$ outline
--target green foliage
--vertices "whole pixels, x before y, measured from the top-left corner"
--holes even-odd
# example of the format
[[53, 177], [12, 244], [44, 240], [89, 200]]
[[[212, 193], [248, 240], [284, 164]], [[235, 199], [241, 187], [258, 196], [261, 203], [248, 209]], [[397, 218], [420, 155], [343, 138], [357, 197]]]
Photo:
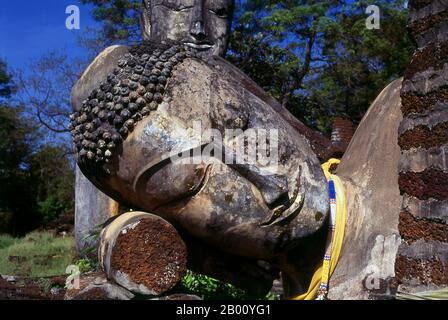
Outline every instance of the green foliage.
[[229, 284], [228, 284], [207, 276], [195, 273], [189, 270], [188, 269], [186, 274], [182, 280], [182, 285], [186, 290], [203, 298], [204, 299], [241, 299], [244, 295], [244, 291], [238, 289]]
[[265, 297], [255, 297], [246, 293], [246, 292], [232, 285], [210, 277], [188, 270], [181, 282], [179, 289], [184, 292], [196, 295], [206, 300], [247, 300], [258, 299], [275, 300], [276, 298], [274, 294], [269, 294]]
[[64, 275], [68, 265], [72, 264], [73, 259], [75, 252], [75, 245], [73, 237], [55, 237], [46, 232], [33, 232], [22, 238], [13, 238], [6, 236], [0, 236], [0, 274], [33, 277], [42, 277], [60, 275]]
[[49, 196], [48, 198], [43, 201], [39, 202], [38, 203], [38, 212], [39, 214], [42, 218], [44, 224], [46, 224], [52, 221], [58, 217], [62, 212], [64, 210], [64, 206], [59, 203], [54, 196]]
[[79, 269], [80, 273], [84, 273], [97, 270], [98, 269], [98, 265], [90, 260], [85, 258], [83, 258], [76, 261], [75, 264]]
[[38, 205], [38, 211], [41, 219], [45, 225], [52, 221], [65, 212], [72, 210], [74, 203], [74, 173], [66, 156], [61, 148], [50, 146], [44, 146], [33, 155], [30, 165], [30, 172], [32, 177], [36, 184], [36, 198]]

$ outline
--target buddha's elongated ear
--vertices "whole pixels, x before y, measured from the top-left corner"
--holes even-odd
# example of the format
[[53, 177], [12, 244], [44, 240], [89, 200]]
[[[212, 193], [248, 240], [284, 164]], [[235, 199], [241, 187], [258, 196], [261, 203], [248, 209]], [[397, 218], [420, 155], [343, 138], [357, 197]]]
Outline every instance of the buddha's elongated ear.
[[142, 0], [143, 9], [140, 15], [140, 26], [142, 33], [143, 38], [144, 40], [148, 40], [150, 39], [151, 25], [151, 0]]

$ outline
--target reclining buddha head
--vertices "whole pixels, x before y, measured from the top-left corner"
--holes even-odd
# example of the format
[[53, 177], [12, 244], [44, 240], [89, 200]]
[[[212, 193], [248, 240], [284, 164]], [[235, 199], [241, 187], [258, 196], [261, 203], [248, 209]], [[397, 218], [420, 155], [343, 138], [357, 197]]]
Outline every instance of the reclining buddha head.
[[[229, 26], [220, 7], [230, 11], [231, 0], [172, 0], [168, 1], [154, 0], [150, 3], [152, 25], [150, 41], [129, 49], [121, 56], [111, 60], [111, 71], [107, 77], [92, 84], [93, 90], [72, 116], [72, 132], [79, 167], [98, 188], [115, 199], [132, 207], [159, 215], [196, 238], [212, 246], [233, 254], [260, 259], [270, 259], [292, 248], [304, 238], [318, 231], [326, 221], [328, 208], [327, 184], [318, 161], [305, 137], [301, 136], [279, 112], [259, 94], [260, 89], [222, 59], [212, 56], [225, 51], [226, 38], [221, 32]], [[193, 45], [184, 38], [186, 31], [174, 34], [154, 21], [163, 15], [176, 26], [192, 25], [204, 29], [210, 48], [198, 42]], [[207, 17], [202, 25], [195, 25], [196, 11]]]

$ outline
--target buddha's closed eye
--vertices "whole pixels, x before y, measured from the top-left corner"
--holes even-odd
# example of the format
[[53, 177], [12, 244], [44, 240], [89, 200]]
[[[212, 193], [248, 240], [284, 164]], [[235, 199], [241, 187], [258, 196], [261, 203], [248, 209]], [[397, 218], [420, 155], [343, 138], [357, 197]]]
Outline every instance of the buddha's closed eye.
[[205, 181], [207, 176], [209, 166], [206, 164], [193, 164], [173, 163], [170, 158], [159, 161], [155, 161], [144, 167], [136, 177], [134, 184], [134, 190], [140, 199], [144, 202], [150, 204], [153, 210], [161, 206], [193, 196], [199, 192]]
[[166, 8], [175, 11], [186, 11], [191, 9], [194, 8], [194, 0], [169, 0], [167, 1], [156, 1], [154, 5], [154, 6], [158, 6]]

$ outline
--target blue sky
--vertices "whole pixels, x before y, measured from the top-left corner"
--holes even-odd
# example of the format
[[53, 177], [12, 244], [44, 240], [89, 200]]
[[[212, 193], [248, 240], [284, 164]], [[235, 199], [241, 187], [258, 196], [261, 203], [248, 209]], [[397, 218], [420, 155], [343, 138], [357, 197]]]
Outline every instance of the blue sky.
[[[30, 58], [37, 58], [50, 51], [57, 50], [65, 50], [69, 55], [80, 57], [84, 56], [86, 52], [76, 44], [76, 39], [85, 27], [94, 27], [99, 25], [92, 18], [90, 12], [91, 6], [81, 5], [79, 1], [75, 0], [28, 0], [24, 1], [12, 0], [0, 0], [0, 57], [7, 61], [9, 68], [17, 68], [24, 67], [30, 60]], [[65, 12], [68, 5], [76, 5], [80, 8], [81, 30], [68, 30], [65, 26], [65, 21], [68, 16]]]

